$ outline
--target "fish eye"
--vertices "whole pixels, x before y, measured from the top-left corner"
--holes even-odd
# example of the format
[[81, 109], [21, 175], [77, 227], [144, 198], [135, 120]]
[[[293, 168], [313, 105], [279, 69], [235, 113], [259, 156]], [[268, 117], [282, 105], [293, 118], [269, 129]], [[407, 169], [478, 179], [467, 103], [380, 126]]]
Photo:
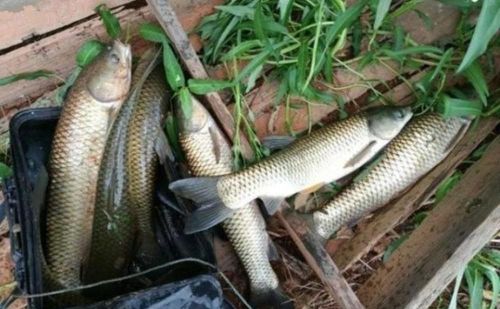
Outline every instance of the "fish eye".
[[120, 60], [119, 56], [115, 53], [112, 53], [110, 56], [111, 62], [115, 64], [118, 64]]
[[395, 117], [395, 118], [399, 119], [403, 119], [405, 116], [405, 114], [403, 110], [399, 109], [397, 110], [395, 110], [393, 114]]

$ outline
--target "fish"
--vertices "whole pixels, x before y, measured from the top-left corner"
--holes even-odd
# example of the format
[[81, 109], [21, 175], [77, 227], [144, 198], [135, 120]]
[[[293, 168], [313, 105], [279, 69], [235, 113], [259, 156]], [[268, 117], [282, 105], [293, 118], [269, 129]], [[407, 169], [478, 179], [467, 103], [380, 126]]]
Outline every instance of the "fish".
[[49, 162], [50, 181], [48, 191], [48, 201], [46, 213], [46, 244], [45, 248], [47, 265], [54, 279], [66, 287], [77, 287], [81, 281], [80, 275], [82, 261], [86, 259], [89, 251], [92, 234], [92, 226], [97, 184], [98, 172], [107, 136], [114, 118], [128, 94], [131, 80], [131, 51], [129, 46], [118, 41], [115, 42], [103, 52], [81, 72], [67, 96], [56, 128], [51, 150]]
[[350, 174], [368, 161], [396, 136], [412, 116], [411, 108], [405, 107], [391, 108], [387, 107], [374, 112], [358, 114], [315, 130], [311, 134], [293, 141], [289, 146], [246, 168], [225, 176], [211, 177], [187, 178], [170, 183], [170, 189], [181, 196], [192, 200], [201, 206], [187, 220], [187, 233], [195, 232], [214, 226], [233, 214], [235, 210], [243, 207], [253, 200], [259, 198], [264, 204], [269, 215], [275, 213], [285, 198], [305, 189], [312, 190]]
[[[158, 63], [159, 57], [159, 48], [151, 48], [143, 54], [132, 76], [132, 88], [127, 99], [123, 104], [113, 124], [107, 140], [98, 176], [96, 204], [95, 202], [93, 229], [89, 258], [85, 263], [83, 274], [83, 280], [85, 284], [97, 282], [122, 276], [126, 274], [128, 265], [133, 256], [135, 239], [137, 232], [137, 222], [128, 198], [127, 190], [128, 180], [126, 170], [125, 131], [129, 123], [132, 109], [139, 103], [138, 97], [147, 77]], [[113, 288], [113, 286], [105, 286], [98, 289], [99, 294], [105, 294], [103, 288]]]
[[[277, 306], [289, 301], [279, 288], [278, 279], [270, 264], [269, 259], [277, 254], [266, 231], [266, 224], [258, 206], [255, 201], [246, 206], [236, 210], [233, 216], [225, 220], [222, 225], [224, 230], [242, 263], [249, 278], [251, 293], [251, 303], [258, 308], [270, 303]], [[194, 176], [218, 176], [232, 173], [232, 154], [230, 145], [212, 117], [199, 101], [193, 97], [190, 117], [186, 116], [180, 107], [176, 109], [177, 119], [179, 130], [179, 141], [186, 158], [189, 169]]]
[[309, 221], [310, 228], [325, 241], [342, 226], [356, 220], [365, 214], [381, 207], [400, 194], [444, 159], [449, 153], [467, 130], [470, 120], [462, 118], [444, 118], [437, 114], [429, 113], [413, 119], [408, 125], [386, 148], [379, 159], [364, 173], [319, 210], [315, 211]]
[[126, 160], [127, 190], [128, 199], [137, 221], [138, 233], [136, 244], [137, 257], [140, 264], [149, 265], [159, 261], [158, 257], [162, 255], [153, 228], [153, 210], [155, 182], [160, 161], [164, 160], [167, 156], [171, 157], [171, 151], [162, 128], [170, 96], [167, 87], [162, 66], [155, 68], [146, 80], [140, 91], [137, 104], [133, 107], [125, 135]]

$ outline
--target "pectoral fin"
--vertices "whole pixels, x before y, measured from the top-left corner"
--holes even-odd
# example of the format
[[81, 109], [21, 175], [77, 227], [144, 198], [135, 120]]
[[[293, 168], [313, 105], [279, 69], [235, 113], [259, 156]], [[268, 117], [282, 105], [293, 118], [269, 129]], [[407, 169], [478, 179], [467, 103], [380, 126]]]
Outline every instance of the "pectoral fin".
[[359, 166], [366, 162], [373, 156], [372, 149], [375, 145], [376, 142], [372, 141], [364, 148], [352, 158], [344, 165], [344, 168], [347, 168]]

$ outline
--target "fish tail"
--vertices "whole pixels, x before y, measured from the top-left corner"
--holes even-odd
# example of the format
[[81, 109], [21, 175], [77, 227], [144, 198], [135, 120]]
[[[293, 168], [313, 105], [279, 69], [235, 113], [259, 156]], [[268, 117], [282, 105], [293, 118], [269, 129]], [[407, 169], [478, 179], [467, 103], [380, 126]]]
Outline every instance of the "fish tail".
[[196, 210], [186, 219], [184, 233], [190, 234], [208, 229], [223, 221], [234, 214], [233, 210], [225, 206], [220, 197], [217, 190], [217, 184], [220, 178], [221, 177], [201, 177], [197, 178], [187, 178], [176, 181], [170, 184], [169, 189], [180, 196], [192, 200], [200, 207]]
[[278, 288], [261, 291], [257, 292], [252, 290], [251, 300], [250, 298], [251, 305], [255, 308], [271, 308], [290, 309], [294, 308], [293, 303], [288, 296], [285, 295], [279, 287]]

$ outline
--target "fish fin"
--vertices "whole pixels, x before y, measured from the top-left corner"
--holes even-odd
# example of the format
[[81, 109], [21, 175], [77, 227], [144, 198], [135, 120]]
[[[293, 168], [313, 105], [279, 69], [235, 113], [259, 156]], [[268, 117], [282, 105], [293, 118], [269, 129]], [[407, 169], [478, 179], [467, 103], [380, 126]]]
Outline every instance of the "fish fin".
[[260, 198], [263, 203], [266, 210], [267, 214], [272, 215], [278, 211], [281, 205], [284, 200], [284, 198], [280, 197], [262, 197]]
[[456, 135], [450, 141], [446, 147], [444, 151], [444, 153], [448, 153], [449, 152], [454, 148], [464, 135], [469, 127], [470, 123], [469, 121], [464, 121], [464, 122], [460, 128], [459, 129]]
[[283, 135], [285, 136], [277, 135], [272, 135], [265, 137], [262, 142], [263, 145], [271, 150], [276, 150], [283, 149], [296, 140], [296, 138], [291, 136], [289, 136]]
[[220, 223], [226, 219], [232, 216], [234, 211], [231, 209], [226, 207], [220, 203], [216, 203], [218, 204], [205, 205], [201, 207], [196, 210], [190, 215], [186, 218], [184, 230], [185, 234], [191, 234], [205, 230], [210, 228]]
[[279, 288], [262, 291], [252, 291], [251, 298], [251, 305], [255, 308], [271, 308], [290, 309], [294, 308], [292, 300], [282, 292], [280, 288]]
[[217, 163], [220, 163], [221, 155], [221, 147], [217, 132], [211, 127], [209, 127], [209, 133], [212, 140], [212, 144], [213, 146], [212, 150], [215, 157]]
[[319, 189], [325, 185], [324, 181], [313, 185], [301, 191], [301, 193], [306, 194], [310, 194], [317, 191]]
[[375, 144], [377, 142], [372, 141], [344, 165], [344, 168], [354, 167], [358, 165], [362, 162], [370, 158], [366, 158], [367, 156], [371, 154], [371, 150]]
[[155, 142], [155, 150], [159, 158], [161, 164], [164, 165], [166, 164], [166, 158], [168, 158], [171, 162], [175, 161], [175, 159], [172, 148], [171, 147], [165, 133], [164, 132], [160, 127], [158, 131], [159, 132]]
[[160, 202], [161, 203], [167, 206], [180, 214], [184, 216], [186, 215], [186, 212], [180, 208], [174, 196], [173, 196], [167, 192], [158, 191], [157, 196]]
[[269, 260], [274, 261], [278, 261], [280, 260], [280, 256], [278, 250], [273, 241], [269, 238], [268, 241], [268, 250], [267, 252]]
[[169, 189], [180, 196], [189, 199], [193, 201], [199, 205], [208, 205], [219, 204], [223, 205], [217, 191], [217, 183], [220, 177], [200, 177], [196, 178], [187, 178], [178, 180], [173, 182], [169, 185]]

